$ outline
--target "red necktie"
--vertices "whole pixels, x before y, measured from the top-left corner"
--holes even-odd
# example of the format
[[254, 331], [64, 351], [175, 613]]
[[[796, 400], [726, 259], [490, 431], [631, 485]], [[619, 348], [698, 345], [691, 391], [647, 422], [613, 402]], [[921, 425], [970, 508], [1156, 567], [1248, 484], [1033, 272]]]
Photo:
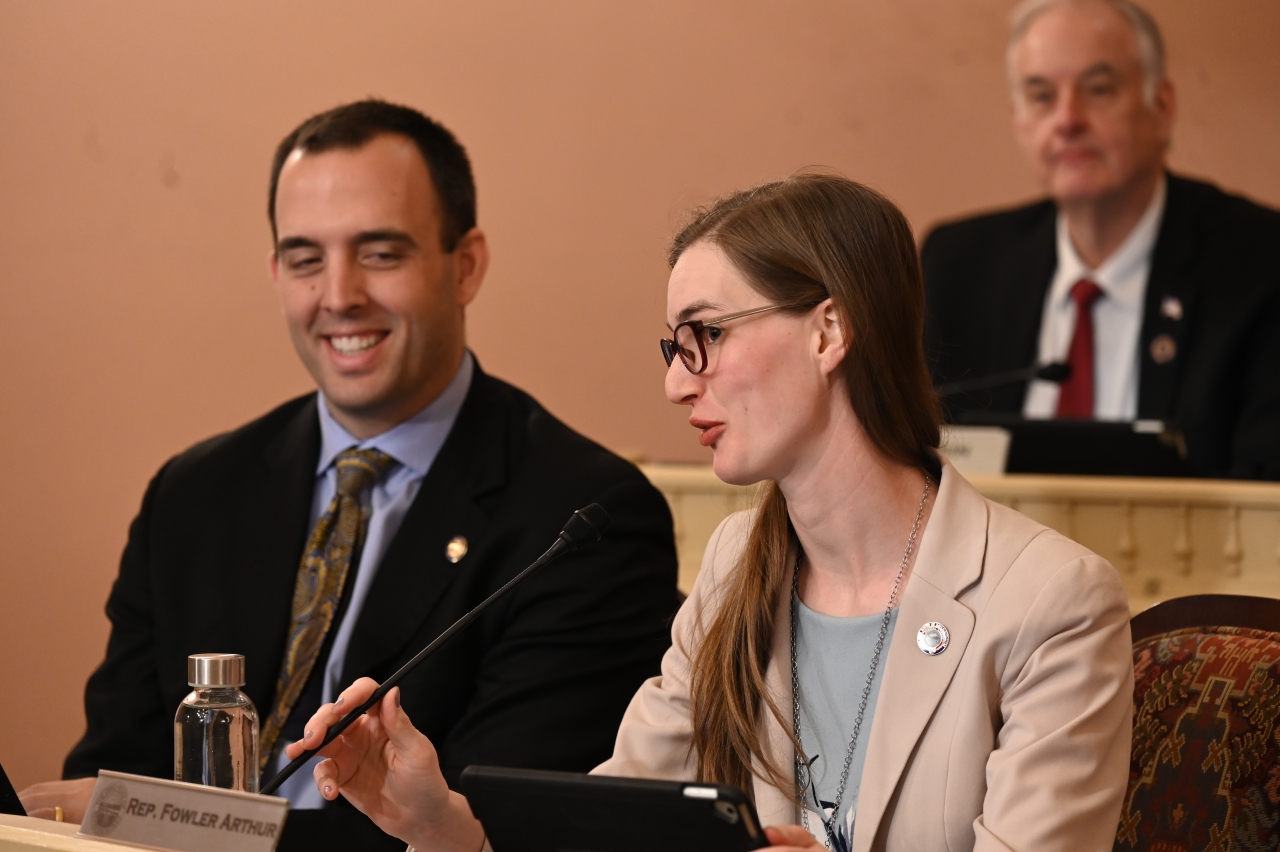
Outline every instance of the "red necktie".
[[1076, 323], [1067, 358], [1071, 371], [1070, 376], [1061, 384], [1056, 416], [1062, 418], [1092, 419], [1094, 409], [1094, 337], [1092, 307], [1103, 292], [1096, 283], [1083, 278], [1072, 287], [1071, 296], [1076, 306]]

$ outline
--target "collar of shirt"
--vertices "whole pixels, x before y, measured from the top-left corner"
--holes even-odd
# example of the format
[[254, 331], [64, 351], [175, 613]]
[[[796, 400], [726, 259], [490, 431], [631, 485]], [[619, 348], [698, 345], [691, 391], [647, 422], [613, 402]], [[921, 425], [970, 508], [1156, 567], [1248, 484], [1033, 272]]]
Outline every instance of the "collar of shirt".
[[1053, 304], [1066, 305], [1075, 284], [1082, 279], [1089, 279], [1098, 285], [1106, 297], [1131, 310], [1141, 311], [1147, 276], [1138, 273], [1149, 264], [1158, 234], [1166, 199], [1166, 179], [1162, 177], [1148, 207], [1134, 228], [1119, 247], [1095, 270], [1089, 269], [1079, 256], [1070, 237], [1065, 217], [1059, 213], [1056, 224], [1058, 270], [1050, 298]]
[[317, 476], [324, 474], [341, 452], [353, 446], [363, 449], [376, 449], [385, 453], [410, 470], [416, 479], [425, 476], [453, 425], [469, 390], [474, 371], [474, 359], [468, 350], [456, 374], [444, 391], [431, 403], [412, 417], [388, 430], [361, 443], [334, 419], [329, 411], [322, 390], [318, 396], [318, 408], [321, 433], [321, 448], [316, 471]]

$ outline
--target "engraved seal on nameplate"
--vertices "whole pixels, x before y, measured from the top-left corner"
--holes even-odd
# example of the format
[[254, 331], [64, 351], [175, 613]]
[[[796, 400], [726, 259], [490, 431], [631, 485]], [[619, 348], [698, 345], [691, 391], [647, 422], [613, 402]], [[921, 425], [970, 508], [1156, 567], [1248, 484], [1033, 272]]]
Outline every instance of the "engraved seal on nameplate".
[[101, 770], [87, 812], [90, 816], [81, 827], [78, 836], [93, 838], [109, 838], [114, 841], [182, 852], [217, 852], [232, 848], [249, 852], [273, 852], [279, 840], [288, 810], [288, 799]]
[[128, 791], [124, 784], [116, 781], [110, 781], [103, 785], [99, 795], [95, 790], [94, 805], [91, 811], [93, 826], [101, 836], [110, 836], [112, 832], [121, 822], [122, 814], [128, 802]]

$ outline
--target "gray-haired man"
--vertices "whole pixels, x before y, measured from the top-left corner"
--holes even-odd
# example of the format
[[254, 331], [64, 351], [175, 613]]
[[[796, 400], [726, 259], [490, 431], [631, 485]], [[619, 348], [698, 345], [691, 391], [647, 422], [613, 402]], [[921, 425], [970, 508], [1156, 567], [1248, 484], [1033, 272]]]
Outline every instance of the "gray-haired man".
[[1206, 184], [1170, 174], [1165, 167], [1176, 113], [1175, 89], [1166, 72], [1163, 40], [1152, 17], [1129, 0], [1029, 0], [1014, 11], [1008, 56], [1015, 136], [1050, 198], [1039, 203], [944, 225], [929, 235], [922, 250], [929, 311], [929, 343], [937, 380], [947, 381], [991, 375], [1037, 363], [1068, 361], [1073, 374], [1060, 385], [1038, 381], [949, 398], [954, 412], [976, 409], [1042, 418], [1167, 421], [1184, 433], [1190, 466], [1200, 475], [1280, 479], [1280, 249], [1280, 214]]

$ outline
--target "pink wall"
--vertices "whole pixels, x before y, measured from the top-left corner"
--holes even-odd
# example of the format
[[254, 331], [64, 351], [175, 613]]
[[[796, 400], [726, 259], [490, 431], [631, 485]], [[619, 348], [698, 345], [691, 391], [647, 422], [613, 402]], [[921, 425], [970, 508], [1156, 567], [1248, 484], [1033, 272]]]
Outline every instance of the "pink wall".
[[[453, 128], [471, 151], [477, 168], [481, 218], [495, 252], [490, 277], [470, 317], [471, 340], [487, 370], [524, 386], [571, 424], [614, 449], [666, 460], [703, 460], [682, 413], [661, 396], [665, 241], [684, 210], [716, 193], [818, 164], [873, 184], [901, 203], [917, 227], [971, 210], [1028, 198], [1036, 189], [1011, 140], [1001, 58], [1009, 0], [729, 0], [643, 3], [390, 0], [190, 3], [12, 0], [0, 4], [0, 293], [3, 313], [0, 440], [8, 452], [0, 487], [0, 512], [8, 532], [0, 567], [0, 757], [18, 785], [54, 776], [83, 724], [79, 701], [84, 679], [102, 654], [108, 628], [102, 610], [129, 523], [149, 477], [169, 455], [310, 388], [287, 342], [266, 274], [265, 177], [273, 144], [303, 117], [337, 103], [373, 94], [418, 106]], [[1174, 166], [1279, 205], [1280, 6], [1269, 0], [1150, 0], [1167, 34], [1182, 104]]]

